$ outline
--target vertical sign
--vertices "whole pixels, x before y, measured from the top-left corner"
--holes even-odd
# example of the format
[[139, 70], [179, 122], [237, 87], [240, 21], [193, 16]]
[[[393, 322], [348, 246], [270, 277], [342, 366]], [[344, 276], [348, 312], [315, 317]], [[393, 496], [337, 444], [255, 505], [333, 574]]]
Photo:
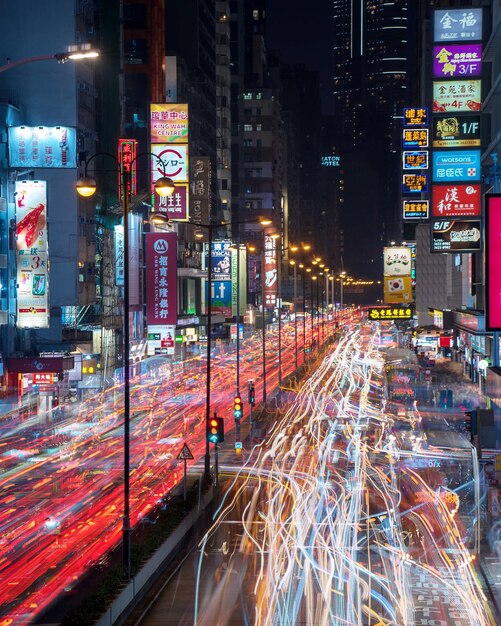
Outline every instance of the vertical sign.
[[125, 171], [129, 172], [128, 191], [129, 195], [136, 195], [136, 162], [135, 162], [137, 146], [137, 141], [134, 139], [126, 139], [120, 138], [118, 141], [118, 160], [120, 164], [120, 172], [118, 176], [118, 189], [122, 191], [122, 172]]
[[265, 234], [264, 239], [264, 269], [262, 279], [264, 279], [264, 307], [276, 307], [276, 291], [278, 276], [276, 243], [275, 239], [269, 235]]
[[486, 304], [486, 330], [495, 331], [501, 330], [501, 194], [486, 194], [485, 255]]
[[[247, 307], [247, 298], [246, 279], [247, 273], [246, 269], [247, 261], [247, 252], [245, 247], [238, 250], [232, 250], [232, 264], [231, 268], [232, 280], [232, 315], [237, 315], [237, 289], [239, 289], [240, 311], [241, 315], [245, 314]], [[237, 254], [240, 254], [239, 265], [240, 275], [237, 277]]]
[[177, 234], [173, 232], [167, 233], [147, 233], [145, 237], [146, 241], [146, 308], [148, 325], [175, 325], [177, 321]]
[[207, 223], [209, 218], [210, 194], [210, 180], [211, 174], [210, 161], [210, 157], [193, 157], [190, 163], [190, 213], [194, 222], [203, 223]]
[[116, 285], [120, 287], [124, 286], [124, 232], [123, 225], [116, 225], [114, 228], [115, 250], [115, 275]]
[[46, 181], [16, 181], [15, 185], [16, 199], [16, 248], [17, 270], [17, 326], [21, 328], [45, 328], [49, 326], [48, 303], [48, 252], [47, 229], [47, 204]]

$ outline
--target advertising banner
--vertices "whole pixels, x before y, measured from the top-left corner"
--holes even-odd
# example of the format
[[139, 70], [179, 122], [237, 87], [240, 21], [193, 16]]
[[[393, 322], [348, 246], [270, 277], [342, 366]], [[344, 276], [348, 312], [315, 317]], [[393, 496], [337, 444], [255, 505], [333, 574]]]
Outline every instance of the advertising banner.
[[[230, 248], [232, 244], [230, 241], [217, 241], [212, 243], [212, 265], [211, 280], [218, 281], [226, 281], [231, 282], [231, 256], [232, 252]], [[208, 269], [208, 244], [205, 244], [205, 269]]]
[[9, 166], [16, 168], [62, 168], [67, 169], [76, 168], [76, 129], [69, 127], [33, 127], [22, 126], [8, 128], [9, 154]]
[[472, 217], [481, 215], [481, 184], [449, 184], [447, 185], [433, 185], [432, 192], [432, 217], [444, 218], [460, 217]]
[[161, 103], [157, 104], [153, 103], [150, 106], [150, 131], [151, 143], [160, 143], [164, 144], [171, 143], [188, 143], [188, 104], [184, 103]]
[[403, 219], [428, 219], [429, 215], [429, 200], [403, 200]]
[[175, 325], [177, 320], [177, 234], [173, 232], [166, 232], [162, 233], [149, 233], [145, 234], [146, 260], [146, 311], [148, 325]]
[[439, 42], [462, 41], [469, 41], [482, 40], [482, 8], [477, 8], [473, 9], [469, 8], [455, 9], [435, 10], [434, 15], [434, 41]]
[[407, 247], [397, 247], [385, 247], [383, 252], [384, 268], [384, 276], [410, 276], [411, 272], [411, 250]]
[[[225, 317], [230, 317], [232, 314], [232, 286], [230, 281], [214, 280], [211, 283], [211, 304], [213, 313], [218, 313]], [[206, 280], [206, 299], [208, 296], [207, 292], [208, 284]]]
[[433, 50], [434, 59], [433, 68], [434, 76], [440, 78], [450, 77], [451, 78], [460, 78], [477, 76], [481, 76], [482, 64], [481, 60], [482, 56], [482, 44], [477, 44], [455, 45], [444, 44], [439, 46], [435, 46]]
[[428, 192], [428, 173], [411, 173], [413, 174], [408, 173], [403, 174], [402, 193], [404, 194], [417, 193]]
[[428, 107], [413, 107], [411, 108], [403, 108], [403, 124], [405, 127], [426, 126], [428, 125]]
[[433, 83], [433, 113], [455, 112], [478, 112], [481, 108], [481, 80], [435, 81]]
[[271, 308], [276, 306], [276, 295], [278, 275], [276, 242], [275, 238], [265, 234], [264, 241], [264, 274], [261, 279], [265, 281], [264, 288], [264, 308]]
[[147, 330], [147, 350], [148, 356], [163, 355], [174, 355], [175, 351], [175, 333], [176, 327], [172, 325], [148, 325]]
[[123, 225], [116, 225], [114, 228], [115, 252], [115, 277], [116, 285], [122, 287], [124, 284], [124, 234]]
[[16, 181], [15, 186], [16, 251], [17, 271], [17, 328], [47, 328], [49, 324], [48, 293], [48, 248], [47, 225], [47, 202], [46, 181], [33, 181]]
[[410, 320], [412, 317], [412, 307], [370, 307], [368, 310], [368, 320]]
[[501, 330], [501, 194], [486, 194], [486, 217], [485, 230], [486, 236], [485, 263], [486, 299], [486, 330], [495, 331]]
[[428, 151], [424, 150], [425, 151], [403, 151], [403, 170], [416, 169], [428, 169]]
[[414, 129], [411, 128], [407, 129], [403, 129], [403, 136], [402, 140], [403, 148], [420, 147], [428, 147], [429, 143], [429, 130], [426, 128], [418, 128]]
[[433, 139], [432, 144], [434, 148], [480, 147], [481, 143], [480, 132], [480, 115], [461, 114], [463, 115], [434, 116], [433, 123]]
[[403, 276], [389, 277], [385, 276], [384, 281], [384, 300], [385, 304], [389, 304], [412, 303], [412, 291], [411, 276]]
[[477, 252], [481, 250], [481, 220], [433, 220], [431, 223], [431, 252], [447, 252], [456, 253]]
[[181, 221], [186, 221], [189, 219], [188, 206], [189, 197], [188, 186], [187, 184], [176, 184], [172, 195], [168, 196], [160, 196], [153, 191], [154, 205], [154, 213], [160, 213], [172, 220]]
[[188, 144], [171, 145], [167, 144], [151, 144], [151, 153], [160, 158], [165, 168], [165, 174], [157, 159], [152, 157], [151, 165], [152, 171], [152, 182], [155, 182], [164, 175], [176, 183], [181, 182], [188, 182]]
[[433, 152], [433, 181], [438, 182], [461, 181], [479, 181], [481, 175], [480, 150], [466, 150], [464, 151], [437, 151]]

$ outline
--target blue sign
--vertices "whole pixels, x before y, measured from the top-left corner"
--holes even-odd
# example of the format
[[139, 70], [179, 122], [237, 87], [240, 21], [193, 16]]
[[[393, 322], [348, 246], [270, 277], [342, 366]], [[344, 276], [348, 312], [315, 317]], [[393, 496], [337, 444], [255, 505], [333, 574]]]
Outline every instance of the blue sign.
[[[222, 281], [216, 280], [211, 282], [211, 298], [212, 308], [217, 309], [227, 307], [231, 308], [231, 295], [232, 297], [231, 281]], [[208, 283], [206, 283], [206, 297], [207, 295], [207, 287]]]
[[[212, 243], [212, 280], [216, 280], [231, 281], [231, 249], [230, 251], [231, 242], [227, 241], [217, 241]], [[208, 254], [206, 251], [205, 263], [205, 267], [208, 268]]]
[[69, 169], [76, 168], [76, 128], [59, 126], [55, 127], [36, 127], [20, 126], [8, 128], [9, 146], [9, 166], [16, 168], [64, 168]]
[[480, 150], [469, 150], [465, 151], [435, 151], [433, 154], [433, 181], [438, 182], [461, 181], [476, 181], [480, 180], [481, 173]]

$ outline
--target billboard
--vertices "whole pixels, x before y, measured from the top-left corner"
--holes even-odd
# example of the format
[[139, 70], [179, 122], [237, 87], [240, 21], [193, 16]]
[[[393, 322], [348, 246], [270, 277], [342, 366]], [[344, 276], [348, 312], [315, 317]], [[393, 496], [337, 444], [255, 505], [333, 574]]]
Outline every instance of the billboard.
[[431, 225], [431, 252], [447, 252], [456, 253], [477, 252], [481, 250], [481, 220], [443, 220], [432, 220]]
[[148, 325], [147, 330], [147, 352], [148, 356], [162, 355], [175, 355], [175, 335], [176, 327], [173, 325]]
[[190, 163], [190, 214], [194, 222], [202, 223], [207, 223], [209, 219], [210, 197], [211, 173], [211, 165], [209, 157], [194, 157]]
[[[225, 317], [230, 317], [232, 314], [232, 285], [230, 281], [222, 280], [213, 280], [211, 283], [211, 307], [213, 313], [218, 313]], [[206, 282], [206, 299], [208, 296], [207, 292], [208, 288], [208, 282]]]
[[165, 176], [169, 178], [175, 183], [188, 181], [188, 144], [177, 144], [173, 146], [168, 144], [152, 144], [151, 149], [152, 154], [158, 157], [163, 162], [163, 168], [160, 164], [157, 158], [152, 158], [151, 162], [152, 174], [152, 183], [156, 182], [160, 177]]
[[434, 148], [480, 147], [481, 143], [480, 132], [480, 115], [462, 114], [458, 115], [434, 116], [433, 123], [433, 135], [432, 144]]
[[472, 80], [438, 81], [433, 81], [433, 113], [458, 112], [478, 112], [481, 108], [481, 80], [477, 79]]
[[278, 276], [277, 255], [276, 243], [275, 238], [267, 235], [265, 230], [264, 243], [264, 271], [261, 279], [265, 281], [264, 286], [264, 307], [276, 307], [276, 296]]
[[501, 194], [486, 194], [486, 216], [485, 231], [486, 235], [485, 252], [486, 308], [485, 307], [486, 321], [486, 330], [496, 331], [501, 330]]
[[424, 126], [428, 125], [428, 107], [412, 107], [410, 108], [403, 108], [403, 125], [406, 127]]
[[[212, 265], [211, 280], [220, 281], [226, 281], [231, 282], [231, 260], [232, 250], [230, 249], [232, 244], [230, 241], [217, 241], [212, 243], [212, 255], [211, 253]], [[205, 244], [205, 268], [208, 269], [208, 244]]]
[[445, 185], [433, 185], [432, 192], [432, 217], [444, 218], [459, 217], [473, 217], [481, 215], [481, 184], [447, 184]]
[[384, 276], [410, 276], [411, 272], [411, 250], [407, 247], [385, 247], [383, 252], [384, 272]]
[[188, 143], [188, 104], [178, 103], [152, 103], [150, 106], [150, 131], [151, 143], [160, 143], [164, 144], [181, 143]]
[[15, 181], [16, 260], [17, 264], [17, 328], [47, 328], [49, 324], [48, 291], [48, 248], [47, 225], [47, 200], [46, 181], [29, 181]]
[[428, 219], [429, 215], [429, 200], [403, 200], [403, 219]]
[[76, 128], [59, 126], [53, 127], [36, 127], [20, 126], [8, 128], [9, 154], [9, 166], [15, 168], [62, 168], [67, 169], [76, 168]]
[[434, 10], [434, 42], [473, 41], [482, 39], [482, 8], [476, 8], [474, 9], [468, 8], [456, 9]]
[[429, 141], [429, 130], [426, 128], [404, 128], [403, 133], [402, 142], [403, 148], [420, 147], [428, 147]]
[[479, 181], [481, 175], [480, 150], [465, 150], [463, 151], [437, 151], [433, 152], [433, 181], [438, 182], [461, 181]]
[[428, 192], [428, 173], [406, 173], [403, 174], [402, 189], [403, 194], [417, 193]]
[[146, 276], [146, 312], [148, 325], [175, 325], [177, 321], [177, 234], [173, 232], [164, 232], [160, 233], [149, 233], [145, 234]]
[[457, 78], [472, 77], [481, 76], [482, 64], [481, 60], [482, 56], [482, 44], [462, 44], [456, 45], [442, 44], [433, 48], [433, 57], [434, 55], [433, 70], [434, 76], [440, 78]]
[[424, 150], [425, 151], [403, 151], [403, 170], [418, 169], [428, 169], [428, 151]]
[[161, 196], [153, 192], [154, 204], [154, 212], [163, 214], [172, 220], [181, 221], [186, 221], [189, 219], [188, 204], [188, 184], [176, 184], [172, 195], [168, 196]]
[[388, 304], [412, 303], [412, 291], [411, 276], [401, 276], [389, 277], [385, 276], [384, 281], [384, 302]]
[[372, 321], [379, 320], [408, 320], [412, 319], [412, 307], [368, 307], [368, 319]]

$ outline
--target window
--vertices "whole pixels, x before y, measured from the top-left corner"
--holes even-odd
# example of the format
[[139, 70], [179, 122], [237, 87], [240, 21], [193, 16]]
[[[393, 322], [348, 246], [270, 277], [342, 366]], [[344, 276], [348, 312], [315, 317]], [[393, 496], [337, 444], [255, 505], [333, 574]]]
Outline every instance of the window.
[[250, 132], [254, 129], [253, 128], [252, 124], [245, 124], [244, 127], [244, 132]]
[[244, 147], [252, 147], [253, 145], [252, 139], [245, 139], [243, 143]]
[[261, 131], [262, 129], [262, 124], [257, 124], [256, 127], [256, 131]]

